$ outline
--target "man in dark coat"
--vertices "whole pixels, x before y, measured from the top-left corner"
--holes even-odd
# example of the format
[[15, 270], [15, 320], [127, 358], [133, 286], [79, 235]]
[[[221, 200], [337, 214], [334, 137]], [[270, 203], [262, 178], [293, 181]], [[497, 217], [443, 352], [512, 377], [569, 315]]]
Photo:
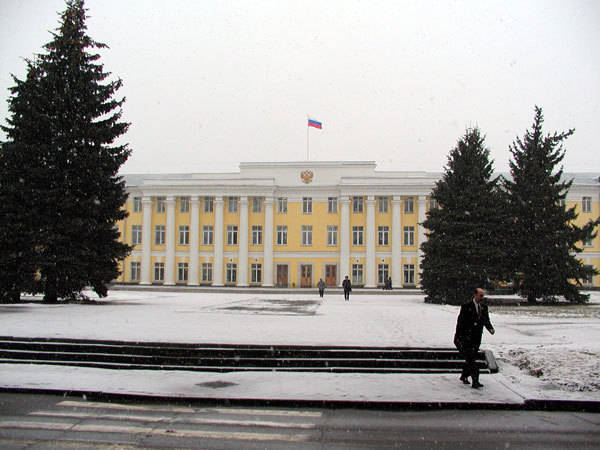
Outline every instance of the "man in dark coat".
[[344, 281], [343, 279], [342, 285], [344, 292], [344, 296], [346, 301], [349, 301], [349, 294], [352, 289], [351, 282], [348, 277], [348, 275], [346, 275]]
[[472, 300], [462, 305], [460, 311], [457, 321], [456, 331], [453, 342], [465, 360], [460, 379], [464, 384], [469, 384], [468, 377], [472, 377], [472, 388], [480, 388], [484, 386], [479, 381], [479, 371], [476, 361], [477, 354], [481, 343], [483, 329], [484, 325], [492, 335], [495, 331], [490, 321], [488, 311], [487, 305], [481, 303], [484, 298], [484, 290], [478, 287], [474, 292]]

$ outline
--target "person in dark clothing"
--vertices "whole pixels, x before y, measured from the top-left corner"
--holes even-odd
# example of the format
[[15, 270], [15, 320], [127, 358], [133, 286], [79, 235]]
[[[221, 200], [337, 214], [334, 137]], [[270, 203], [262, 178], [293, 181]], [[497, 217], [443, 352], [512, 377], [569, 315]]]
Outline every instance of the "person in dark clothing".
[[323, 298], [324, 294], [325, 286], [325, 282], [324, 282], [321, 277], [317, 285], [319, 292], [320, 297]]
[[351, 282], [348, 277], [348, 275], [346, 275], [344, 281], [343, 279], [342, 285], [344, 292], [344, 297], [346, 301], [349, 301], [349, 296], [352, 289]]
[[495, 330], [490, 322], [487, 305], [481, 303], [484, 298], [484, 290], [478, 287], [474, 292], [472, 300], [462, 305], [458, 316], [456, 330], [454, 338], [454, 344], [465, 360], [460, 379], [465, 384], [469, 384], [468, 378], [472, 377], [472, 388], [480, 388], [484, 386], [479, 381], [479, 370], [476, 363], [476, 359], [482, 339], [484, 325], [493, 336]]

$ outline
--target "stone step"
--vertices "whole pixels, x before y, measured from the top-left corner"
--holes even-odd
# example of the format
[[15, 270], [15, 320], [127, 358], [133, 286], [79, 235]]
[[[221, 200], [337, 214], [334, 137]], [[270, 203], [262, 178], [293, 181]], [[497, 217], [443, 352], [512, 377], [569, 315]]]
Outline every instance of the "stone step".
[[[80, 340], [69, 339], [0, 337], [0, 363], [52, 364], [125, 369], [228, 371], [256, 370], [287, 371], [367, 372], [388, 373], [408, 372], [439, 373], [453, 373], [461, 370], [463, 360], [455, 349], [443, 348], [376, 347], [243, 345], [160, 343]], [[488, 351], [481, 351], [478, 356], [477, 364], [482, 371], [493, 373], [498, 370], [493, 354]]]

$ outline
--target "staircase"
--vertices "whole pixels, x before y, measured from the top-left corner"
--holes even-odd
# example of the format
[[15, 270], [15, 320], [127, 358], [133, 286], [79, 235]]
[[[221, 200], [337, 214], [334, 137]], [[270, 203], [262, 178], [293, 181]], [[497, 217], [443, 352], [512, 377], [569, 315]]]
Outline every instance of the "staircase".
[[[463, 362], [457, 350], [450, 348], [368, 347], [284, 345], [246, 345], [131, 342], [100, 340], [36, 338], [0, 337], [0, 364], [44, 364], [115, 369], [207, 371], [213, 372], [250, 371], [325, 372], [340, 373], [460, 373]], [[491, 351], [479, 351], [477, 363], [482, 373], [497, 373], [498, 367]]]

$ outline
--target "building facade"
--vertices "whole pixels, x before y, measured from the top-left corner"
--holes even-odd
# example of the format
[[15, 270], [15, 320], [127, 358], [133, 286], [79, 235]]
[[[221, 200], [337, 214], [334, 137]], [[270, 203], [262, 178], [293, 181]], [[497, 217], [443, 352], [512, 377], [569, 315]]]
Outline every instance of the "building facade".
[[[375, 162], [306, 162], [240, 163], [240, 172], [220, 174], [126, 175], [128, 217], [119, 224], [122, 240], [135, 248], [123, 262], [118, 282], [173, 285], [314, 287], [321, 277], [330, 286], [339, 286], [347, 274], [355, 285], [371, 288], [381, 287], [390, 276], [394, 287], [413, 287], [419, 284], [420, 243], [426, 238], [422, 224], [431, 205], [430, 194], [441, 173], [376, 171]], [[582, 223], [600, 214], [600, 184], [596, 177], [577, 174], [566, 202], [578, 205], [579, 219]], [[600, 238], [583, 243], [583, 262], [600, 268]], [[586, 280], [590, 286], [599, 286], [599, 279]]]

